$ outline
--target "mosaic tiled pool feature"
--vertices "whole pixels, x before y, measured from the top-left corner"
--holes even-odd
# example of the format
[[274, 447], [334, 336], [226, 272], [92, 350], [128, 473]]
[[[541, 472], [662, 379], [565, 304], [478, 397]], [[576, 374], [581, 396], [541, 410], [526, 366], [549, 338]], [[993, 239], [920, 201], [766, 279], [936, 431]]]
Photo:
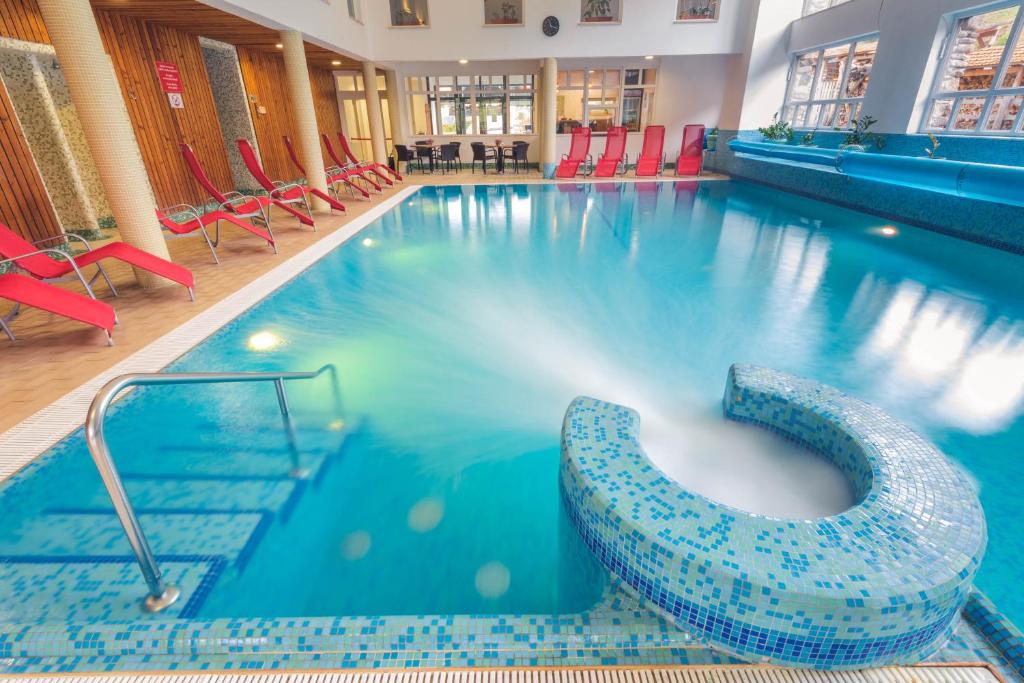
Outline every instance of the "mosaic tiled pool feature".
[[856, 505], [838, 515], [810, 520], [785, 520], [743, 512], [687, 491], [655, 468], [639, 443], [640, 416], [629, 408], [581, 396], [570, 405], [563, 426], [561, 487], [570, 516], [586, 542], [608, 568], [648, 598], [679, 625], [705, 638], [711, 645], [749, 661], [765, 661], [794, 666], [833, 669], [860, 668], [919, 661], [945, 644], [968, 596], [986, 545], [986, 525], [974, 485], [935, 448], [906, 426], [876, 408], [825, 385], [756, 366], [734, 365], [730, 370], [724, 400], [726, 417], [764, 427], [825, 456], [847, 475], [855, 491]]

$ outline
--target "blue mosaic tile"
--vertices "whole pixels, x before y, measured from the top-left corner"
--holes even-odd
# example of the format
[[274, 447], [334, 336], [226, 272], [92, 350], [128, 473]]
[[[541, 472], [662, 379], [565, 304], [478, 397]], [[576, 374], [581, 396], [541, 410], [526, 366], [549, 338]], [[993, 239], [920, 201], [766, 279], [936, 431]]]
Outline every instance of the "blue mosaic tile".
[[795, 666], [838, 669], [913, 662], [935, 652], [948, 638], [969, 593], [987, 541], [984, 518], [973, 484], [932, 445], [884, 412], [829, 387], [764, 368], [738, 364], [731, 369], [723, 403], [727, 417], [765, 427], [827, 457], [846, 474], [856, 490], [858, 504], [840, 515], [812, 520], [783, 520], [744, 512], [686, 491], [652, 465], [639, 443], [639, 416], [631, 409], [590, 398], [577, 398], [570, 406], [563, 425], [561, 490], [572, 520], [586, 542], [606, 566], [684, 628], [706, 639], [711, 645], [748, 661], [766, 661]]

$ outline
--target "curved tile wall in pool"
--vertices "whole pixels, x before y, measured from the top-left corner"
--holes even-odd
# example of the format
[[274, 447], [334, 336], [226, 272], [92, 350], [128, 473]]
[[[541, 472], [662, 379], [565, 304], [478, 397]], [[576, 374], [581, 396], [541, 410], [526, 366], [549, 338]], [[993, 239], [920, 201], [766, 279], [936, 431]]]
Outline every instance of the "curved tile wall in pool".
[[585, 397], [574, 400], [564, 418], [560, 488], [571, 518], [589, 546], [610, 569], [668, 614], [678, 625], [705, 638], [713, 646], [747, 660], [829, 669], [857, 668], [918, 661], [941, 647], [966, 600], [986, 545], [985, 520], [973, 484], [932, 445], [884, 412], [825, 385], [756, 366], [736, 365], [730, 369], [724, 400], [726, 417], [764, 427], [826, 456], [848, 475], [856, 490], [858, 504], [840, 515], [812, 520], [784, 520], [743, 512], [685, 490], [652, 465], [639, 443], [639, 415], [629, 408]]

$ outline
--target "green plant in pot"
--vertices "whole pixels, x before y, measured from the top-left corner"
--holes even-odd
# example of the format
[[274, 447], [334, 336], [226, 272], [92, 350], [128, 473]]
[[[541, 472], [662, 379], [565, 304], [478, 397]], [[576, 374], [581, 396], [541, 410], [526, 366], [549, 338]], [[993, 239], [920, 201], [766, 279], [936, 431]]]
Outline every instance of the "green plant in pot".
[[789, 123], [783, 120], [779, 120], [778, 114], [773, 115], [773, 122], [769, 126], [758, 128], [758, 132], [762, 135], [764, 141], [782, 143], [784, 144], [792, 142], [795, 133]]
[[709, 151], [715, 151], [717, 148], [717, 142], [719, 130], [717, 126], [710, 129], [707, 134], [706, 139], [706, 149]]
[[885, 137], [870, 130], [877, 120], [868, 114], [851, 120], [851, 127], [846, 130], [846, 135], [840, 149], [852, 151], [866, 151], [868, 147], [872, 145], [878, 149], [884, 149], [886, 142]]
[[804, 134], [801, 140], [801, 146], [810, 147], [816, 147], [815, 139], [816, 131], [812, 130]]
[[927, 133], [931, 143], [931, 147], [924, 150], [928, 158], [935, 160], [943, 159], [945, 157], [938, 156], [938, 150], [941, 144], [938, 138], [933, 133]]

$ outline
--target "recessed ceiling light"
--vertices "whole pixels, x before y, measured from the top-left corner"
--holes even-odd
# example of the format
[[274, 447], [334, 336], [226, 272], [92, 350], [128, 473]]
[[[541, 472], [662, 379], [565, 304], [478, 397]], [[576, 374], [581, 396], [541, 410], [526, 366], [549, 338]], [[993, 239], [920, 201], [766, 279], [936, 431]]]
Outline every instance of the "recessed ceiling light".
[[647, 55], [646, 57], [645, 55], [645, 60], [653, 60], [655, 56], [651, 55]]
[[276, 48], [281, 49], [283, 48], [283, 44], [282, 43], [279, 43], [275, 44], [275, 46]]
[[468, 64], [468, 59], [463, 58], [458, 60], [459, 64], [466, 65], [464, 64]]
[[334, 66], [339, 66], [343, 63], [339, 60], [332, 60], [331, 64]]

